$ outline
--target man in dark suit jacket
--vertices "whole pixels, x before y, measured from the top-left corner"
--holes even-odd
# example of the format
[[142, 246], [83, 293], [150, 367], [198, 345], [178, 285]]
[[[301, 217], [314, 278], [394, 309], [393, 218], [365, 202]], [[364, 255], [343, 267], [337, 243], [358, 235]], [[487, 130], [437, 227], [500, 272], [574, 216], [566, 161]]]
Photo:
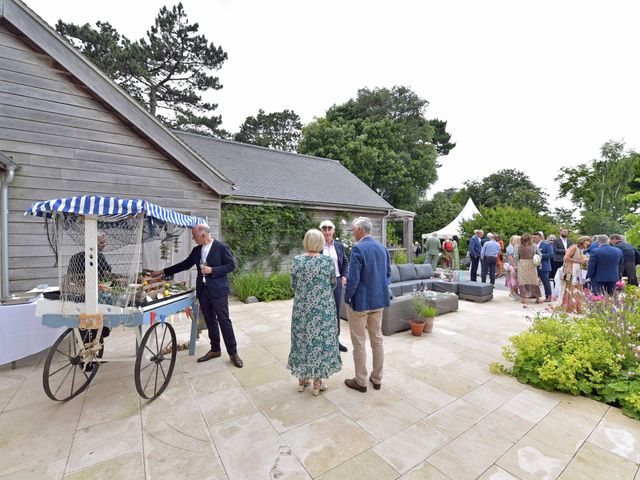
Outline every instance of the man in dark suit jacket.
[[541, 264], [538, 268], [538, 275], [543, 284], [545, 295], [545, 302], [552, 302], [552, 291], [549, 276], [552, 269], [551, 266], [551, 260], [553, 256], [553, 247], [549, 243], [544, 241], [544, 236], [542, 232], [536, 232], [532, 237], [534, 244], [539, 248], [541, 256]]
[[558, 269], [562, 267], [564, 262], [564, 258], [566, 251], [573, 243], [568, 237], [568, 229], [562, 228], [560, 231], [560, 236], [554, 240], [552, 244], [553, 250], [552, 269], [549, 277], [553, 280]]
[[477, 272], [480, 260], [482, 248], [481, 240], [485, 233], [481, 230], [477, 230], [474, 236], [470, 238], [469, 245], [469, 256], [471, 261], [470, 272], [470, 280], [475, 282], [477, 279]]
[[200, 304], [200, 309], [204, 316], [208, 331], [212, 349], [196, 361], [203, 362], [221, 356], [220, 335], [221, 330], [227, 351], [234, 366], [242, 369], [243, 363], [237, 353], [237, 346], [233, 328], [229, 315], [228, 304], [229, 285], [227, 275], [235, 269], [235, 264], [232, 253], [228, 246], [213, 238], [207, 225], [195, 225], [192, 230], [193, 241], [198, 244], [184, 261], [153, 273], [170, 275], [187, 270], [194, 266], [198, 266], [198, 271], [196, 283], [196, 291]]
[[638, 281], [636, 271], [636, 249], [631, 245], [624, 241], [624, 237], [615, 233], [614, 235], [611, 235], [611, 245], [621, 250], [623, 254], [623, 265], [620, 274], [623, 277], [627, 277], [627, 284], [638, 286]]
[[[344, 245], [340, 242], [333, 239], [335, 232], [335, 225], [329, 220], [325, 220], [320, 223], [320, 227], [325, 239], [323, 250], [319, 252], [322, 255], [327, 255], [331, 257], [334, 262], [337, 282], [334, 291], [334, 295], [338, 328], [338, 336], [340, 332], [340, 313], [342, 301], [342, 296], [343, 288], [346, 284], [348, 269], [344, 251]], [[348, 348], [339, 342], [339, 350], [342, 352], [347, 352]]]
[[388, 282], [391, 275], [389, 254], [384, 246], [371, 237], [372, 221], [365, 217], [359, 217], [352, 222], [352, 233], [358, 243], [352, 248], [345, 293], [355, 368], [355, 377], [344, 381], [348, 387], [363, 393], [367, 391], [367, 377], [365, 344], [367, 331], [372, 349], [373, 367], [369, 380], [378, 391], [381, 387], [384, 357], [383, 340], [381, 328], [383, 309], [390, 305]]
[[588, 269], [587, 276], [591, 281], [592, 292], [595, 294], [602, 294], [606, 292], [611, 296], [614, 292], [616, 287], [615, 285], [619, 278], [619, 271], [623, 264], [623, 255], [620, 249], [608, 245], [609, 238], [605, 235], [599, 235], [595, 238], [599, 246], [594, 250], [592, 250], [588, 263]]

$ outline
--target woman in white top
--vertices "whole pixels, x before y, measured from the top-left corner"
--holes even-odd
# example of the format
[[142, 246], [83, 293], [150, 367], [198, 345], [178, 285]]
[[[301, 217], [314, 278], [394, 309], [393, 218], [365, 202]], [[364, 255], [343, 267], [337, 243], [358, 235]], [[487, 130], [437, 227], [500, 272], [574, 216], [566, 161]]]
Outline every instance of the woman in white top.
[[582, 266], [587, 264], [588, 260], [583, 251], [591, 244], [591, 239], [587, 236], [583, 236], [573, 245], [568, 248], [564, 257], [564, 262], [561, 275], [561, 308], [568, 313], [581, 313], [583, 294], [583, 285], [584, 279]]

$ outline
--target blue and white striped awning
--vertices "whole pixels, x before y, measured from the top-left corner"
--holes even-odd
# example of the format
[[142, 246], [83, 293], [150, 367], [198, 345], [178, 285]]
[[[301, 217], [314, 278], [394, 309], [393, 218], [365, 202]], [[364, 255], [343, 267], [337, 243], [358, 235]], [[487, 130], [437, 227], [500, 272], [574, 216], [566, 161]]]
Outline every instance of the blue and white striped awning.
[[199, 224], [207, 223], [203, 218], [182, 214], [166, 208], [161, 207], [145, 200], [112, 197], [92, 196], [87, 195], [50, 200], [35, 203], [25, 211], [25, 215], [50, 216], [54, 212], [62, 212], [80, 215], [93, 215], [112, 218], [123, 218], [128, 216], [140, 214], [182, 227], [192, 227]]

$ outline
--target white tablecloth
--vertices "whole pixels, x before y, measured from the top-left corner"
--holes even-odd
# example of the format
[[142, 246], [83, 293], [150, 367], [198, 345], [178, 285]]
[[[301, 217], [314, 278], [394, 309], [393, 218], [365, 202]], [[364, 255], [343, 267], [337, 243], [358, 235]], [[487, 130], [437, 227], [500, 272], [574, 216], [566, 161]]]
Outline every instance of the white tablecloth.
[[35, 313], [37, 301], [21, 305], [0, 305], [0, 365], [14, 361], [39, 352], [51, 346], [64, 330], [64, 328], [51, 328], [43, 326], [41, 317], [36, 317]]

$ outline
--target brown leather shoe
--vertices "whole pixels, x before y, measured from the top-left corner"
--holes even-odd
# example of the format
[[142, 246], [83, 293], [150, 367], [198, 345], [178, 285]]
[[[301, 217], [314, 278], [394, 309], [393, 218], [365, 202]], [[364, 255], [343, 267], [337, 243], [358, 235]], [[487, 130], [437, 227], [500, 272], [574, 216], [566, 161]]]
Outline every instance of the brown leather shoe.
[[235, 354], [230, 354], [230, 359], [233, 365], [238, 368], [242, 368], [243, 366], [243, 362], [236, 352]]
[[345, 379], [344, 382], [346, 386], [350, 388], [358, 391], [362, 393], [366, 393], [367, 391], [367, 387], [365, 386], [360, 386], [355, 379], [355, 378], [351, 379]]
[[377, 383], [374, 383], [370, 376], [369, 379], [369, 381], [372, 383], [374, 390], [380, 390], [381, 388], [381, 383], [375, 384]]
[[204, 362], [210, 360], [214, 358], [217, 358], [221, 356], [221, 352], [208, 351], [204, 356], [203, 356], [197, 359], [197, 362]]

